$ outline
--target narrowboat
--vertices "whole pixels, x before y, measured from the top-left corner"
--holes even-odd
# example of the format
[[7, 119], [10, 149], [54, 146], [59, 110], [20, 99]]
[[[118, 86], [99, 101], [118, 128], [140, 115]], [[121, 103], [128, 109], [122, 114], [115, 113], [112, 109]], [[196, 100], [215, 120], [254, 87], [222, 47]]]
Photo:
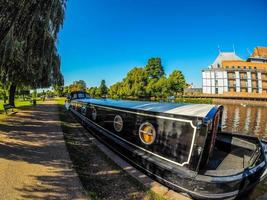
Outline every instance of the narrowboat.
[[232, 199], [244, 195], [267, 176], [267, 142], [256, 137], [249, 136], [238, 134], [223, 132], [221, 126], [223, 107], [218, 105], [196, 104], [160, 103], [154, 102], [84, 98], [72, 98], [68, 100], [69, 106], [67, 107], [87, 128], [91, 130], [95, 137], [133, 165], [161, 183], [174, 190], [185, 193], [196, 199]]

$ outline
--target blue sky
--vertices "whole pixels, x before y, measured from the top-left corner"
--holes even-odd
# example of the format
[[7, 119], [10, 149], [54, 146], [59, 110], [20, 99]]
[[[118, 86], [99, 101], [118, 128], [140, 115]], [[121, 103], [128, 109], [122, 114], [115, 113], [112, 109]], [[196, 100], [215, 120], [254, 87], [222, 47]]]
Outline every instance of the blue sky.
[[59, 35], [58, 47], [62, 62], [61, 68], [65, 79], [65, 86], [76, 80], [85, 80], [88, 87], [99, 86], [101, 79], [105, 79], [109, 86], [116, 82], [122, 80], [130, 69], [136, 66], [145, 66], [149, 57], [160, 57], [167, 75], [176, 69], [182, 70], [188, 83], [194, 83], [194, 87], [201, 87], [201, 70], [211, 64], [218, 54], [218, 44], [222, 51], [232, 51], [234, 45], [237, 54], [245, 60], [248, 56], [247, 48], [252, 51], [255, 46], [267, 46], [267, 0], [205, 0], [199, 1], [185, 0], [69, 0], [67, 4], [66, 16], [63, 28]]

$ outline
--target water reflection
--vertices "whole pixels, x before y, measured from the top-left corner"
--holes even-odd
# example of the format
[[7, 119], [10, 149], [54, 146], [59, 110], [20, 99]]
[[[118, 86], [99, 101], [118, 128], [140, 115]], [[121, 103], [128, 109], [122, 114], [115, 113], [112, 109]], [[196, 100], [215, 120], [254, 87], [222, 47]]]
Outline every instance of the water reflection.
[[236, 132], [244, 134], [253, 135], [259, 136], [259, 137], [267, 139], [267, 107], [259, 106], [239, 105], [225, 104], [224, 107], [224, 114], [222, 120], [222, 126], [224, 131], [232, 132]]

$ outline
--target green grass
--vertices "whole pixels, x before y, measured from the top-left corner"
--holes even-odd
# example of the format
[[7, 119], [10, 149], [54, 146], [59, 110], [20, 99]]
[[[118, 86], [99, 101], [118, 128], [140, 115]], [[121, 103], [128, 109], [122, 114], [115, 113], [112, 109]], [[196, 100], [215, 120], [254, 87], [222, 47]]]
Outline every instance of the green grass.
[[58, 105], [64, 105], [65, 103], [65, 99], [67, 98], [63, 97], [59, 97], [54, 99]]
[[[24, 101], [19, 99], [16, 99], [15, 102], [15, 107], [16, 105], [15, 111], [18, 111], [20, 108], [25, 107], [32, 106], [32, 103], [28, 100]], [[8, 115], [7, 116], [4, 112], [3, 104], [4, 106], [4, 101], [2, 100], [0, 100], [0, 121], [5, 119]], [[38, 105], [38, 100], [37, 103]]]
[[[25, 106], [29, 106], [33, 104], [31, 102], [27, 100], [28, 101], [19, 100], [15, 100], [15, 105], [17, 108]], [[0, 110], [3, 111], [3, 109], [4, 101], [2, 100], [0, 100]]]

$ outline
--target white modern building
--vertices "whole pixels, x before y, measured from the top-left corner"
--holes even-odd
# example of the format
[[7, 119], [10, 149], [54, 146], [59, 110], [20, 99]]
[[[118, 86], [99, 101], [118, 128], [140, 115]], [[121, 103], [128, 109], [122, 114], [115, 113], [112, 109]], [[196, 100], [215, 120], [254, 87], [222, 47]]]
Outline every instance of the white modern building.
[[247, 61], [243, 60], [233, 52], [220, 52], [213, 64], [206, 69], [202, 70], [202, 90], [204, 94], [223, 94], [227, 93], [231, 95], [231, 94], [235, 93], [250, 94], [250, 93], [267, 94], [267, 48], [261, 47], [256, 47], [253, 54], [249, 57]]

